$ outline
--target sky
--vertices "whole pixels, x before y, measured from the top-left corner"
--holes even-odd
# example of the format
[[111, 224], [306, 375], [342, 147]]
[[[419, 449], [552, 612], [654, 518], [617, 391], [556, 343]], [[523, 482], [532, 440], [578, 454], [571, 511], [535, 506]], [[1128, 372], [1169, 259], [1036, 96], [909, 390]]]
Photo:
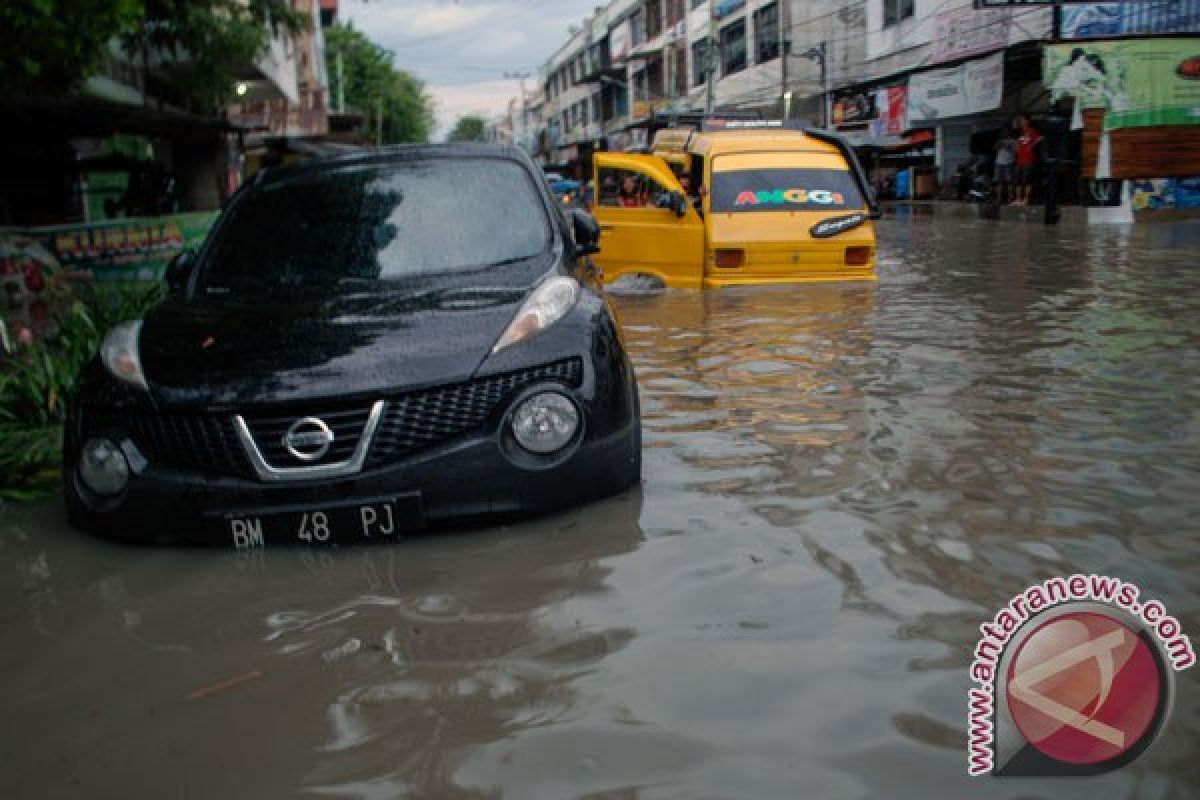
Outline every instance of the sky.
[[529, 72], [525, 87], [530, 90], [536, 85], [539, 66], [568, 39], [568, 25], [580, 25], [604, 0], [340, 0], [338, 15], [340, 21], [348, 22], [374, 42], [395, 52], [395, 66], [411, 72], [423, 80], [435, 101], [437, 122], [436, 140], [441, 140], [461, 115], [478, 114], [487, 117], [504, 111], [509, 99], [519, 94], [519, 81], [505, 78], [505, 73]]

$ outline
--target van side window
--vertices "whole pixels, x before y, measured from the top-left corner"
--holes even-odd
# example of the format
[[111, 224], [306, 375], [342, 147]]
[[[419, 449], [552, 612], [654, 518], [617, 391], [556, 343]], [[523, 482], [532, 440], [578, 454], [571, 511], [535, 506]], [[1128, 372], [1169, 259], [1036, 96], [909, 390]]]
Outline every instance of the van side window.
[[599, 185], [598, 190], [598, 202], [600, 206], [615, 207], [653, 207], [656, 199], [666, 191], [657, 181], [642, 173], [625, 169], [602, 167], [598, 170]]

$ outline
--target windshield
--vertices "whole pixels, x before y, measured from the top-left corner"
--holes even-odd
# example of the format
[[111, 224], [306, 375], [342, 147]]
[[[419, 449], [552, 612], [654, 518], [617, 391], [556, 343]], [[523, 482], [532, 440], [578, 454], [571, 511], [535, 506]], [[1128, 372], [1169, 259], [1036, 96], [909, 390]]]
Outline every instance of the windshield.
[[254, 190], [231, 210], [205, 257], [200, 286], [210, 294], [264, 288], [333, 290], [381, 281], [401, 281], [429, 275], [467, 272], [532, 257], [546, 251], [550, 232], [544, 207], [526, 171], [515, 162], [483, 158], [460, 158], [353, 167], [338, 171], [306, 174]]
[[865, 202], [850, 172], [842, 169], [816, 168], [784, 168], [780, 169], [751, 169], [714, 172], [710, 208], [714, 212], [811, 211], [836, 211], [865, 208]]

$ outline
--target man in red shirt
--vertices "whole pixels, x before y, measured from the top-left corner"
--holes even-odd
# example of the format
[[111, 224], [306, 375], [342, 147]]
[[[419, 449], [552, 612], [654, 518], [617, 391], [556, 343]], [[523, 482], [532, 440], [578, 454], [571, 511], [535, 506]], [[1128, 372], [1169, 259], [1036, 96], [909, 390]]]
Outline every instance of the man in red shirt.
[[1020, 134], [1017, 140], [1015, 177], [1015, 198], [1012, 205], [1028, 205], [1032, 186], [1033, 170], [1035, 163], [1036, 153], [1035, 149], [1042, 139], [1041, 134], [1033, 126], [1029, 118], [1024, 116], [1019, 118]]

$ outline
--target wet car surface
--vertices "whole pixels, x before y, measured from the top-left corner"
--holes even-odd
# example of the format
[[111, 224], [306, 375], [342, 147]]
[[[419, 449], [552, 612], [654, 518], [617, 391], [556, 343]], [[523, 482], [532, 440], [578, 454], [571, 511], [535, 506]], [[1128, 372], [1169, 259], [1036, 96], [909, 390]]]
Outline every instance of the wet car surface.
[[511, 527], [415, 537], [397, 546], [239, 552], [121, 547], [69, 530], [57, 502], [0, 511], [0, 715], [4, 720], [0, 797], [177, 796], [792, 798], [796, 797], [1189, 798], [1200, 795], [1200, 686], [1195, 669], [1176, 674], [1177, 701], [1164, 733], [1147, 754], [1118, 772], [1086, 780], [1009, 781], [966, 778], [966, 667], [982, 621], [1032, 581], [1083, 571], [1121, 576], [1164, 602], [1194, 637], [1200, 626], [1200, 274], [1193, 269], [1200, 235], [1197, 224], [1080, 229], [908, 216], [880, 222], [880, 283], [668, 293], [614, 298], [641, 387], [645, 453], [643, 487], [591, 506]]

